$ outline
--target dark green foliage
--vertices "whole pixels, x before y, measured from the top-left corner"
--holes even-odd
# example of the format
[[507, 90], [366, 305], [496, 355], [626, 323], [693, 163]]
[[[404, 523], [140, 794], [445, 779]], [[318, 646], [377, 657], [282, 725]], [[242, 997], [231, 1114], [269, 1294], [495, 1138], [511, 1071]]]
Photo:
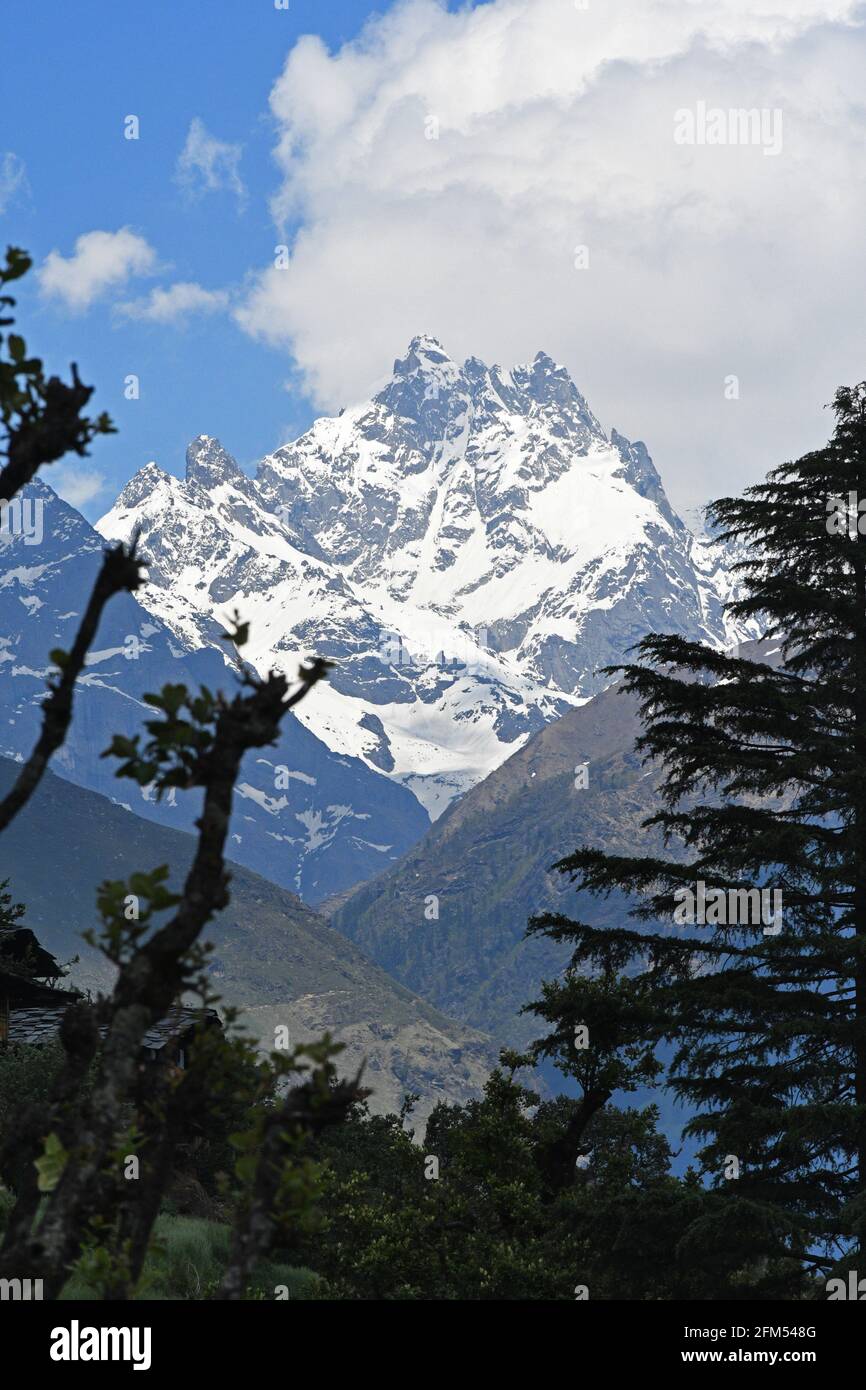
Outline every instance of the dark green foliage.
[[[576, 1102], [565, 1097], [543, 1102], [515, 1079], [514, 1068], [524, 1059], [503, 1053], [503, 1065], [491, 1075], [482, 1098], [460, 1106], [439, 1106], [432, 1114], [423, 1143], [414, 1144], [401, 1116], [372, 1116], [359, 1106], [346, 1124], [328, 1133], [316, 1154], [324, 1164], [321, 1230], [288, 1246], [283, 1253], [290, 1262], [307, 1265], [325, 1278], [327, 1296], [343, 1299], [435, 1300], [497, 1300], [652, 1299], [737, 1297], [737, 1290], [698, 1242], [687, 1247], [685, 1237], [715, 1201], [691, 1173], [684, 1181], [670, 1175], [671, 1148], [656, 1130], [656, 1109], [619, 1111], [609, 1106], [597, 1112], [585, 1130], [586, 1159], [568, 1188], [552, 1186], [547, 1178], [547, 1152], [570, 1124]], [[430, 1176], [432, 1158], [438, 1161], [438, 1177]]]
[[16, 1190], [21, 1179], [20, 1163], [16, 1161], [14, 1150], [8, 1143], [22, 1106], [26, 1102], [37, 1103], [46, 1101], [62, 1068], [63, 1054], [59, 1042], [39, 1047], [8, 1045], [0, 1048], [0, 1155], [8, 1154], [7, 1162], [0, 1167], [0, 1184], [12, 1190]]
[[[573, 946], [573, 971], [629, 974], [651, 1007], [645, 1038], [672, 1038], [676, 1049], [670, 1075], [677, 1092], [696, 1111], [688, 1129], [703, 1142], [701, 1165], [719, 1194], [690, 1238], [744, 1268], [756, 1292], [780, 1297], [800, 1263], [826, 1272], [863, 1227], [866, 1172], [866, 535], [834, 532], [827, 519], [831, 498], [866, 497], [866, 384], [836, 393], [836, 430], [827, 447], [776, 469], [765, 483], [709, 509], [723, 536], [748, 545], [740, 568], [746, 592], [732, 612], [764, 621], [768, 641], [765, 659], [747, 660], [674, 637], [650, 636], [639, 645], [639, 661], [624, 668], [623, 689], [638, 696], [646, 728], [637, 748], [664, 769], [660, 809], [649, 819], [682, 858], [611, 856], [586, 847], [559, 863], [580, 888], [598, 894], [629, 892], [637, 925], [603, 933], [555, 914], [538, 919], [531, 930]], [[783, 891], [781, 931], [755, 920], [682, 925], [673, 917], [678, 891], [703, 881], [709, 889]], [[548, 1014], [571, 1018], [572, 1002], [561, 987]], [[739, 1161], [740, 1177], [725, 1176], [732, 1157]]]
[[[41, 360], [28, 355], [24, 339], [16, 333], [0, 334], [0, 349], [5, 341], [6, 356], [0, 355], [0, 422], [5, 436], [1, 451], [6, 457], [6, 464], [0, 467], [0, 500], [9, 501], [33, 478], [40, 467], [54, 462], [70, 451], [85, 457], [90, 443], [97, 435], [115, 432], [106, 413], [93, 420], [81, 415], [94, 390], [81, 384], [74, 363], [71, 369], [72, 382], [69, 386], [56, 377], [45, 378]], [[22, 277], [32, 266], [31, 258], [19, 248], [8, 247], [4, 266], [0, 267], [0, 289]], [[0, 328], [9, 327], [15, 320], [3, 311], [14, 307], [14, 297], [0, 293]]]

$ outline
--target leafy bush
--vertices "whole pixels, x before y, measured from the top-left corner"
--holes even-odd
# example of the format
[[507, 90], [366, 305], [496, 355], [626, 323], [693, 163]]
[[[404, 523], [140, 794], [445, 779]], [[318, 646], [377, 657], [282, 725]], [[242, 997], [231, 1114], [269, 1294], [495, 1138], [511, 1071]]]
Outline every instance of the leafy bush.
[[[231, 1232], [227, 1225], [201, 1219], [162, 1214], [158, 1219], [136, 1297], [137, 1301], [199, 1301], [213, 1298], [228, 1261]], [[290, 1299], [310, 1300], [320, 1295], [320, 1281], [311, 1271], [268, 1261], [259, 1266], [248, 1288], [247, 1298], [273, 1301], [277, 1287], [286, 1287]], [[59, 1296], [65, 1301], [99, 1299], [100, 1294], [88, 1280], [88, 1260], [85, 1256]]]

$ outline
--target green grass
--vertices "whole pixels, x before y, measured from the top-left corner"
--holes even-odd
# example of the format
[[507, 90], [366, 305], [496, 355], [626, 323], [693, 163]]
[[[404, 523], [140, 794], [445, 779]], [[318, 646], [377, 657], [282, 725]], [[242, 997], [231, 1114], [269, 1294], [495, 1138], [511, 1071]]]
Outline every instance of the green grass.
[[[203, 1219], [162, 1214], [157, 1220], [136, 1298], [140, 1301], [201, 1301], [213, 1298], [228, 1260], [231, 1234], [228, 1226]], [[275, 1300], [277, 1288], [286, 1287], [290, 1299], [310, 1300], [316, 1298], [320, 1283], [318, 1277], [310, 1271], [271, 1261], [260, 1263], [248, 1288], [247, 1297], [262, 1300]], [[60, 1294], [62, 1300], [95, 1300], [99, 1295], [88, 1282], [85, 1270], [73, 1275]]]
[[[213, 1298], [227, 1263], [231, 1236], [229, 1226], [197, 1218], [161, 1215], [156, 1222], [151, 1244], [136, 1297], [137, 1301], [199, 1301]], [[287, 1289], [289, 1299], [309, 1301], [320, 1297], [321, 1282], [314, 1272], [267, 1260], [258, 1267], [247, 1291], [247, 1298], [269, 1301], [277, 1297], [277, 1290]], [[60, 1296], [63, 1301], [98, 1301], [98, 1291], [87, 1281], [86, 1264], [67, 1281]], [[5, 1189], [0, 1188], [0, 1233], [4, 1227], [14, 1199]]]

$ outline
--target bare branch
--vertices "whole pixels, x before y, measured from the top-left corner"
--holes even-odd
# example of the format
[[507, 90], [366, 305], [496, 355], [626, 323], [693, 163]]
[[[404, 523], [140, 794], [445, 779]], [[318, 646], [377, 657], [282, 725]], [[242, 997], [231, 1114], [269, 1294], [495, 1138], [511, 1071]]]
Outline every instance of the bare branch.
[[[42, 732], [36, 745], [8, 794], [0, 803], [0, 833], [29, 800], [42, 778], [52, 756], [63, 744], [71, 722], [75, 684], [85, 665], [87, 655], [95, 637], [104, 608], [114, 595], [122, 591], [132, 592], [143, 583], [142, 567], [133, 547], [118, 546], [106, 551], [102, 565], [71, 651], [67, 653], [53, 653], [60, 667], [60, 676], [48, 682], [50, 693], [43, 706]], [[0, 475], [0, 497], [2, 493], [2, 475]]]

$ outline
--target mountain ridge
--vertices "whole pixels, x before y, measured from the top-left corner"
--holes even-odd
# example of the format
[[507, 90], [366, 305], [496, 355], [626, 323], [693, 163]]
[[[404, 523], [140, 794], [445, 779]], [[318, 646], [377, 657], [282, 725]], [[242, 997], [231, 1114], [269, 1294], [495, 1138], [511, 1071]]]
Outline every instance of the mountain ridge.
[[127, 540], [138, 529], [151, 570], [141, 602], [189, 644], [213, 645], [218, 624], [235, 607], [252, 623], [249, 658], [257, 670], [291, 668], [314, 652], [336, 662], [329, 689], [299, 709], [299, 719], [335, 752], [356, 757], [412, 791], [434, 818], [541, 728], [604, 687], [599, 668], [618, 660], [643, 632], [661, 628], [722, 646], [752, 632], [732, 632], [722, 611], [732, 585], [718, 544], [693, 534], [672, 509], [646, 445], [603, 429], [565, 368], [544, 353], [509, 370], [470, 357], [458, 366], [435, 338], [419, 334], [372, 399], [316, 421], [302, 436], [261, 459], [254, 479], [247, 476], [217, 440], [202, 434], [189, 447], [184, 481], [148, 465], [133, 478], [97, 527], [106, 538]]
[[[249, 867], [314, 902], [369, 876], [419, 836], [430, 821], [411, 794], [362, 760], [332, 751], [289, 711], [276, 747], [250, 752], [242, 763], [230, 836], [231, 854]], [[191, 829], [199, 806], [195, 797], [168, 796], [157, 802], [151, 789], [115, 777], [116, 764], [100, 757], [115, 733], [138, 734], [154, 712], [143, 697], [169, 683], [231, 692], [238, 678], [215, 624], [211, 642], [190, 641], [125, 592], [107, 604], [84, 672], [76, 684], [73, 718], [68, 737], [50, 765], [55, 772], [132, 808], [145, 818], [182, 829]], [[102, 537], [46, 484], [37, 480], [26, 489], [26, 499], [39, 510], [43, 535], [38, 544], [29, 545], [22, 534], [0, 539], [0, 755], [23, 761], [37, 741], [53, 648], [69, 649], [98, 572], [105, 543]]]

